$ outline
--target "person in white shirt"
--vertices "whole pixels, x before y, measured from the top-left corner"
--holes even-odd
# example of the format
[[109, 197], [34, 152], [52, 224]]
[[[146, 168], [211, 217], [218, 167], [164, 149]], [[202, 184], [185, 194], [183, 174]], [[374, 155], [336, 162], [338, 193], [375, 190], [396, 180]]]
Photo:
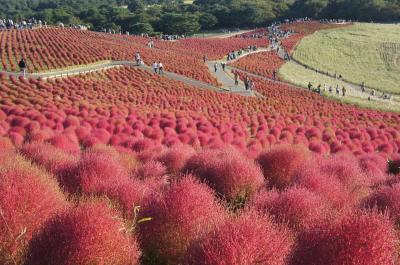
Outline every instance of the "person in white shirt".
[[159, 60], [157, 67], [158, 65], [158, 71], [160, 75], [163, 75], [164, 74], [163, 69], [163, 65]]
[[157, 73], [158, 67], [158, 65], [156, 61], [153, 63], [153, 69], [155, 73]]

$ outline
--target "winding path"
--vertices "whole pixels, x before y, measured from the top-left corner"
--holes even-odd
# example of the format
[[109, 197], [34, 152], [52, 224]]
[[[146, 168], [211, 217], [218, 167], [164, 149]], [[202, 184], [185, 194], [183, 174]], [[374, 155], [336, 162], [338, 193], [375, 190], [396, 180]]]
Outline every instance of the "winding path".
[[[139, 66], [135, 63], [130, 61], [105, 61], [105, 62], [94, 64], [93, 65], [77, 66], [72, 68], [52, 71], [43, 73], [26, 73], [25, 78], [47, 79], [65, 77], [74, 76], [94, 72], [115, 68], [124, 66], [135, 67], [145, 70], [149, 72], [153, 73], [153, 69], [151, 67], [143, 65], [144, 66]], [[165, 71], [163, 76], [167, 78], [183, 82], [187, 84], [195, 86], [201, 89], [211, 90], [222, 93], [228, 93], [237, 94], [243, 96], [258, 96], [260, 95], [245, 90], [244, 87], [238, 87], [234, 89], [231, 89], [230, 82], [222, 78], [222, 75], [216, 75], [222, 79], [218, 80], [222, 85], [222, 87], [217, 87], [210, 84], [174, 73]], [[1, 71], [0, 73], [4, 74], [8, 76], [13, 76], [18, 77], [25, 76], [20, 72], [13, 72]]]

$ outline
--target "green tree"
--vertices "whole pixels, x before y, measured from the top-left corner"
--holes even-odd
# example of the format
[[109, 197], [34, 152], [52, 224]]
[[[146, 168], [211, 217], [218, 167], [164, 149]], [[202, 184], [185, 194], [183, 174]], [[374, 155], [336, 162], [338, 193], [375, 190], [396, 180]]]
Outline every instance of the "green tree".
[[159, 24], [159, 28], [161, 32], [168, 34], [183, 34], [190, 35], [195, 33], [200, 30], [199, 17], [195, 15], [191, 14], [168, 13], [162, 15], [161, 19], [158, 24]]
[[151, 24], [149, 23], [137, 23], [128, 28], [130, 33], [137, 34], [146, 33], [151, 35], [152, 34], [154, 33], [154, 30]]
[[202, 13], [199, 17], [199, 22], [202, 30], [203, 29], [210, 29], [214, 27], [218, 23], [218, 19], [212, 14], [208, 13]]

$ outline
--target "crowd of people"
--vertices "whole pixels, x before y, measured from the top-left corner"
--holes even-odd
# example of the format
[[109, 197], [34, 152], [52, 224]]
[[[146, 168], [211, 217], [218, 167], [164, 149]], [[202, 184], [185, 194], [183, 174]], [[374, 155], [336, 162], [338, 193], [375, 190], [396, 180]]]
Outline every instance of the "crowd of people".
[[255, 45], [251, 45], [243, 49], [241, 49], [237, 51], [232, 51], [227, 54], [227, 61], [231, 61], [236, 59], [242, 55], [243, 53], [247, 52], [257, 51], [258, 49], [259, 48]]
[[174, 41], [185, 38], [185, 35], [181, 34], [183, 35], [162, 35], [159, 37], [163, 40]]
[[[328, 91], [331, 95], [334, 91], [333, 86], [331, 85], [328, 87], [325, 83], [323, 89], [321, 84], [318, 84], [315, 88], [311, 82], [309, 82], [307, 86], [308, 90], [312, 92], [319, 94], [323, 95], [322, 94]], [[341, 89], [337, 83], [335, 90], [335, 91], [338, 96], [341, 95], [344, 97], [346, 96], [347, 92], [347, 90], [345, 86], [342, 86]]]
[[0, 30], [15, 29], [31, 29], [44, 27], [48, 26], [46, 21], [39, 20], [35, 18], [31, 18], [26, 20], [14, 21], [13, 19], [1, 18], [0, 19]]
[[[160, 61], [154, 61], [151, 67], [152, 67], [153, 71], [157, 74], [164, 75], [164, 67], [162, 62]], [[144, 66], [145, 64], [142, 57], [141, 56], [140, 52], [136, 52], [134, 56], [135, 61], [137, 66]]]

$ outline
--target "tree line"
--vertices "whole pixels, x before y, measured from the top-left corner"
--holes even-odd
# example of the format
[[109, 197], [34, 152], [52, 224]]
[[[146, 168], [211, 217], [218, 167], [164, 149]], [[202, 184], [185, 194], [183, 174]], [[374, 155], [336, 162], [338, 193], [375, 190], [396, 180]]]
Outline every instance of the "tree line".
[[46, 21], [50, 24], [62, 23], [67, 24], [82, 24], [89, 25], [95, 30], [110, 29], [137, 34], [142, 33], [156, 34], [161, 32], [167, 34], [192, 34], [204, 30], [220, 28], [253, 27], [266, 25], [273, 20], [296, 17], [327, 18], [338, 18], [362, 21], [396, 21], [400, 19], [400, 0], [196, 0], [192, 1], [176, 0], [0, 0], [0, 17], [18, 20], [34, 17]]

